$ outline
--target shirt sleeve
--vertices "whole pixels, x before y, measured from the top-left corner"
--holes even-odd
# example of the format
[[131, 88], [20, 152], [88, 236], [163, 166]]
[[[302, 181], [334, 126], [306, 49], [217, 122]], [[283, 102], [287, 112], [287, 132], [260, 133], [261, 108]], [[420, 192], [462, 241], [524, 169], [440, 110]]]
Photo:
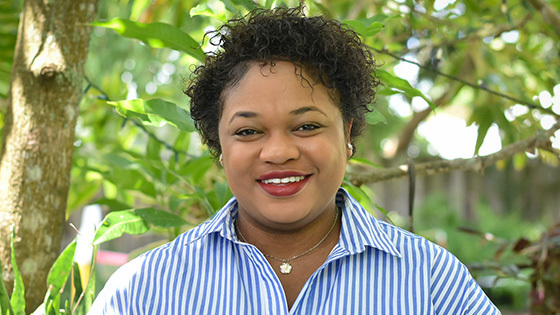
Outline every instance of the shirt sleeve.
[[434, 259], [432, 264], [431, 293], [435, 314], [489, 315], [502, 315], [496, 307], [489, 299], [464, 265], [454, 256], [446, 250], [434, 244], [435, 248]]
[[132, 281], [138, 270], [142, 261], [140, 257], [120, 267], [109, 279], [102, 290], [97, 297], [87, 314], [90, 315], [120, 315], [131, 314], [130, 295], [130, 289]]

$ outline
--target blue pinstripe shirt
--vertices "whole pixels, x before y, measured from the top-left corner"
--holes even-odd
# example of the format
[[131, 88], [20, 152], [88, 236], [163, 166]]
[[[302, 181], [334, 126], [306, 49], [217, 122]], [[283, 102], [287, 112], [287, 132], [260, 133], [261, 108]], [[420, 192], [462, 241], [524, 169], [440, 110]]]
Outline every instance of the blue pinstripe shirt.
[[292, 307], [288, 310], [281, 283], [263, 255], [256, 247], [239, 241], [235, 234], [233, 219], [237, 214], [237, 202], [235, 197], [227, 203], [213, 219], [179, 236], [176, 240], [146, 253], [120, 268], [110, 279], [90, 310], [89, 314], [320, 314], [477, 314], [500, 314], [473, 279], [465, 266], [446, 250], [418, 236], [376, 219], [368, 213], [344, 190], [340, 189], [337, 195], [337, 203], [342, 209], [342, 226], [339, 241], [323, 265], [309, 278]]

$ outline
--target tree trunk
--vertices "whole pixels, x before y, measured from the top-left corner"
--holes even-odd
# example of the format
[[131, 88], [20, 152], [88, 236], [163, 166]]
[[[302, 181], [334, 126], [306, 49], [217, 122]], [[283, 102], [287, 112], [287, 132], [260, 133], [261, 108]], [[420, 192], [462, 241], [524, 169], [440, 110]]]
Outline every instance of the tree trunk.
[[26, 0], [23, 5], [14, 57], [5, 123], [3, 145], [0, 157], [0, 255], [5, 283], [10, 291], [13, 284], [13, 273], [10, 261], [10, 230], [13, 225], [16, 234], [15, 247], [17, 262], [23, 277], [26, 291], [27, 313], [42, 303], [46, 289], [46, 278], [50, 267], [59, 254], [66, 210], [66, 201], [69, 188], [75, 126], [83, 87], [84, 65], [86, 60], [91, 29], [88, 25], [95, 17], [97, 9], [97, 0]]

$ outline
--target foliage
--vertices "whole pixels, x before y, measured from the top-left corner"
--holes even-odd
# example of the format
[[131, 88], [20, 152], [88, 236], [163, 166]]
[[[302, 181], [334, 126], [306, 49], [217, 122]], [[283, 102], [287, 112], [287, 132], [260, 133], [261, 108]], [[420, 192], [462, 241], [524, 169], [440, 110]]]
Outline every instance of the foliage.
[[129, 234], [141, 234], [146, 233], [149, 229], [149, 223], [162, 228], [168, 228], [185, 225], [187, 222], [181, 218], [173, 214], [151, 208], [145, 208], [143, 209], [136, 209], [117, 211], [113, 211], [106, 216], [103, 222], [97, 230], [93, 242], [94, 245], [98, 245], [109, 240], [122, 236], [125, 232]]
[[[560, 245], [560, 236], [557, 224], [547, 231], [546, 225], [547, 219], [543, 218], [537, 223], [526, 222], [521, 211], [516, 209], [510, 213], [499, 216], [492, 212], [486, 200], [480, 200], [476, 208], [475, 218], [468, 220], [461, 216], [458, 211], [450, 206], [450, 201], [442, 194], [434, 194], [427, 198], [415, 213], [416, 221], [415, 227], [419, 234], [448, 249], [466, 264], [494, 302], [505, 310], [520, 311], [527, 309], [530, 305], [533, 314], [554, 314], [559, 311], [557, 301], [560, 275], [558, 266]], [[396, 222], [402, 221], [400, 217], [391, 214]]]
[[13, 0], [0, 1], [0, 21], [3, 21], [0, 25], [0, 97], [6, 98], [8, 93], [9, 85], [9, 80], [17, 34], [17, 29], [19, 22], [19, 14], [21, 7], [19, 1]]
[[22, 277], [18, 267], [16, 259], [14, 241], [15, 236], [15, 232], [12, 228], [11, 245], [11, 259], [14, 271], [14, 289], [10, 301], [10, 303], [13, 307], [14, 314], [25, 314], [25, 304], [26, 306], [25, 297], [25, 291]]
[[[76, 250], [77, 243], [75, 239], [61, 253], [51, 268], [47, 279], [48, 287], [44, 302], [33, 314], [47, 314], [74, 313], [85, 314], [92, 302], [95, 283], [95, 276], [88, 279], [86, 289], [82, 288], [82, 281], [79, 269], [74, 261], [74, 257]], [[173, 214], [150, 208], [119, 211], [109, 213], [96, 233], [94, 241], [95, 246], [126, 233], [133, 234], [144, 233], [152, 226], [168, 228], [183, 225], [187, 222]], [[16, 281], [10, 302], [6, 301], [9, 295], [2, 282], [0, 289], [0, 314], [25, 314], [25, 301], [23, 295], [24, 289], [15, 258], [15, 252], [12, 248], [12, 261], [15, 271]], [[80, 304], [83, 300], [84, 304]]]
[[519, 240], [514, 246], [514, 250], [520, 255], [529, 256], [531, 260], [530, 266], [535, 270], [531, 276], [531, 286], [532, 290], [531, 295], [531, 311], [535, 314], [551, 314], [560, 312], [560, 302], [557, 297], [560, 296], [560, 225], [558, 223], [545, 233], [541, 239], [531, 242], [524, 238]]
[[[199, 141], [187, 112], [187, 102], [181, 92], [182, 82], [210, 48], [204, 34], [228, 19], [242, 15], [256, 6], [249, 0], [169, 0], [159, 1], [101, 1], [86, 70], [88, 77], [76, 133], [74, 164], [68, 207], [68, 214], [88, 204], [100, 204], [110, 211], [95, 235], [95, 246], [122, 235], [165, 231], [170, 239], [209, 217], [231, 197], [223, 174]], [[369, 127], [355, 163], [382, 167], [408, 159], [430, 159], [429, 142], [413, 130], [431, 113], [458, 113], [461, 119], [479, 128], [473, 155], [478, 153], [492, 126], [497, 126], [501, 133], [501, 145], [507, 145], [527, 137], [559, 118], [560, 100], [553, 107], [548, 98], [560, 98], [560, 65], [558, 37], [551, 26], [525, 0], [501, 1], [426, 1], [396, 0], [383, 2], [357, 1], [305, 1], [310, 14], [327, 14], [343, 21], [362, 35], [365, 42], [376, 51], [379, 67], [376, 74], [382, 79], [375, 111], [368, 116]], [[90, 277], [84, 289], [79, 269], [73, 261], [75, 243], [71, 243], [53, 266], [49, 280], [50, 289], [38, 313], [85, 312], [93, 299], [95, 277]], [[0, 96], [6, 97], [11, 59], [17, 23], [18, 1], [2, 1], [0, 9]], [[8, 292], [0, 285], [0, 315], [21, 311], [20, 286], [12, 295], [12, 303], [8, 303]], [[371, 211], [387, 212], [377, 205], [370, 187], [356, 187], [346, 182], [346, 186]], [[447, 233], [457, 233], [458, 220], [449, 214], [440, 218], [449, 229]], [[536, 151], [547, 163], [558, 163], [557, 151]], [[295, 1], [258, 1], [257, 6], [298, 5]], [[482, 261], [480, 251], [461, 254], [469, 261]], [[515, 159], [515, 167], [522, 168], [529, 158], [521, 152]], [[560, 10], [560, 3], [550, 3], [556, 11]], [[486, 252], [488, 258], [496, 252], [494, 248]], [[391, 150], [390, 143], [398, 143], [397, 149]], [[405, 136], [408, 129], [412, 130], [412, 136]], [[413, 119], [427, 112], [423, 119]], [[457, 250], [472, 248], [460, 245]]]

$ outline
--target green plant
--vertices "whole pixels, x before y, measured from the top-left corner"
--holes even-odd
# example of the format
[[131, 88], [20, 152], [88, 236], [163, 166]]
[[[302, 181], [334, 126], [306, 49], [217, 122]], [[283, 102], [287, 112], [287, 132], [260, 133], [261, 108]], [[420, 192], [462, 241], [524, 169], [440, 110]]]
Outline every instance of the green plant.
[[[253, 2], [242, 0], [204, 1], [158, 0], [159, 6], [152, 6], [148, 0], [102, 3], [100, 11], [109, 21], [98, 21], [88, 64], [88, 80], [78, 125], [68, 213], [88, 204], [99, 203], [111, 211], [97, 235], [97, 244], [126, 233], [134, 234], [154, 231], [167, 234], [169, 239], [209, 217], [231, 196], [223, 175], [204, 148], [199, 148], [177, 80], [154, 79], [161, 73], [170, 76], [169, 69], [184, 69], [182, 75], [187, 76], [187, 69], [201, 60], [206, 45], [198, 46], [207, 27], [215, 27], [229, 18], [241, 15], [256, 6]], [[402, 147], [419, 144], [422, 157], [426, 155], [427, 142], [412, 137], [406, 138], [406, 131], [427, 117], [431, 110], [444, 111], [444, 106], [453, 105], [472, 123], [480, 125], [475, 151], [479, 149], [492, 122], [496, 121], [504, 134], [503, 143], [508, 144], [532, 134], [539, 128], [541, 118], [552, 114], [550, 109], [523, 100], [544, 90], [552, 91], [558, 82], [557, 49], [551, 32], [556, 28], [537, 18], [527, 24], [531, 16], [540, 13], [527, 7], [527, 1], [509, 1], [500, 7], [491, 2], [456, 2], [445, 9], [436, 9], [432, 0], [422, 9], [414, 2], [409, 0], [372, 3], [345, 1], [322, 2], [306, 1], [311, 14], [324, 13], [341, 19], [364, 36], [364, 41], [376, 51], [380, 66], [378, 74], [384, 81], [378, 92], [377, 110], [367, 117], [370, 124], [360, 154], [370, 159], [354, 159], [364, 165], [381, 156], [387, 140], [398, 138]], [[52, 287], [39, 311], [58, 314], [63, 310], [84, 313], [93, 299], [94, 277], [82, 288], [78, 269], [71, 259], [73, 250], [71, 245], [61, 255], [53, 267]], [[449, 213], [443, 218], [451, 250], [469, 263], [491, 260], [501, 244], [485, 241], [485, 250], [476, 250], [470, 245], [481, 240], [480, 236], [451, 237], [460, 233], [458, 219]], [[6, 96], [9, 68], [15, 39], [18, 11], [16, 1], [3, 2], [10, 10], [2, 10], [2, 33], [8, 42], [1, 47], [0, 80], [0, 96]], [[17, 286], [10, 297], [2, 282], [0, 289], [0, 315], [25, 309], [22, 286]], [[404, 116], [395, 112], [387, 98], [397, 94], [402, 95], [406, 107], [418, 99], [425, 101], [431, 109]], [[349, 180], [345, 185], [371, 211], [387, 212], [373, 202], [373, 192], [364, 186], [352, 186]], [[392, 69], [400, 64], [416, 64], [421, 70], [415, 83], [397, 76]], [[505, 117], [513, 104], [497, 94], [496, 90], [513, 94], [515, 104], [522, 104], [532, 110], [514, 117]], [[521, 37], [516, 43], [505, 43], [500, 34], [516, 31]], [[495, 222], [498, 228], [502, 219], [489, 212], [483, 222]], [[558, 161], [551, 151], [539, 150], [539, 155], [550, 161]], [[432, 86], [429, 93], [420, 92], [418, 81]], [[528, 160], [523, 153], [515, 157], [519, 168]], [[520, 251], [517, 259], [528, 261], [527, 251]], [[492, 225], [480, 225], [480, 231], [492, 232]], [[260, 1], [260, 6], [271, 7], [274, 1]], [[297, 5], [298, 1], [287, 0], [277, 4]], [[434, 239], [438, 231], [423, 231]], [[146, 89], [156, 82], [158, 91]], [[66, 281], [59, 282], [61, 273], [66, 273]], [[499, 264], [495, 270], [508, 271]], [[387, 161], [375, 162], [384, 166]]]
[[[61, 253], [51, 268], [47, 279], [48, 289], [43, 304], [36, 309], [34, 314], [85, 314], [91, 305], [95, 296], [95, 274], [93, 269], [88, 279], [82, 279], [78, 266], [74, 259], [77, 243], [75, 239]], [[120, 237], [123, 233], [134, 234], [140, 234], [148, 232], [152, 228], [171, 228], [178, 227], [188, 224], [185, 220], [175, 214], [150, 208], [115, 211], [107, 215], [98, 229], [93, 240], [94, 250], [92, 254], [95, 260], [98, 244]], [[15, 257], [15, 251], [12, 246], [12, 263], [14, 267], [15, 283], [11, 298], [8, 302], [8, 293], [4, 285], [0, 285], [0, 315], [16, 315], [25, 314], [25, 301], [24, 294], [25, 290]], [[82, 287], [83, 282], [87, 283], [86, 288]]]
[[524, 219], [521, 211], [514, 209], [507, 213], [499, 214], [494, 213], [486, 200], [482, 199], [476, 204], [474, 220], [467, 220], [460, 215], [458, 210], [453, 208], [448, 197], [442, 193], [435, 193], [428, 196], [414, 213], [416, 230], [419, 234], [448, 249], [464, 262], [500, 309], [520, 311], [531, 308], [537, 314], [547, 314], [556, 307], [553, 296], [557, 296], [555, 291], [558, 284], [558, 266], [557, 266], [559, 239], [557, 226], [546, 232], [545, 218], [540, 222], [530, 222]]

